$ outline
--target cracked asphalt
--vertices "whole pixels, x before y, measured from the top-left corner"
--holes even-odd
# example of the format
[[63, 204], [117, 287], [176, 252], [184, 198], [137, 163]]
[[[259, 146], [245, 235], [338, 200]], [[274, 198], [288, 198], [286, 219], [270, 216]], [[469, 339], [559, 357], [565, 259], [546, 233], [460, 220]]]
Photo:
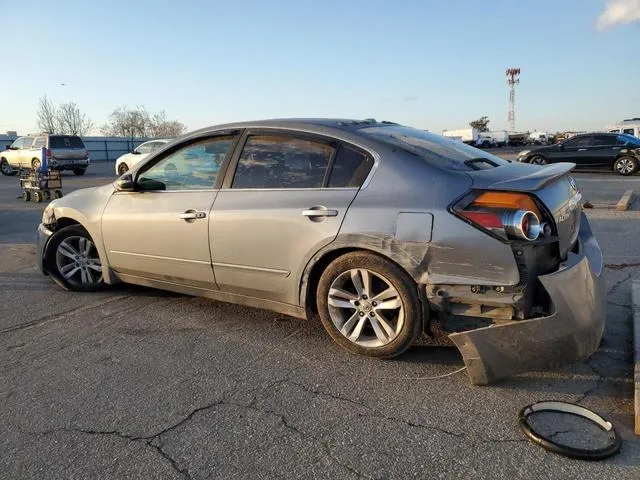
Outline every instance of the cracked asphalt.
[[[464, 365], [455, 348], [416, 347], [391, 362], [348, 355], [332, 343], [319, 324], [292, 319], [282, 315], [148, 289], [123, 286], [92, 294], [67, 293], [36, 271], [33, 239], [42, 206], [16, 201], [15, 178], [0, 177], [0, 479], [56, 478], [342, 478], [541, 478], [640, 478], [640, 438], [633, 435], [630, 278], [640, 276], [640, 257], [635, 250], [639, 231], [638, 220], [611, 212], [589, 212], [596, 235], [605, 251], [608, 288], [607, 326], [601, 348], [588, 362], [550, 371], [524, 373], [488, 387], [471, 387], [464, 372], [439, 379], [423, 379], [453, 372]], [[618, 456], [596, 463], [573, 460], [549, 453], [526, 440], [517, 427], [517, 414], [526, 404], [547, 399], [573, 401], [593, 409], [613, 422], [625, 442]], [[602, 441], [592, 427], [551, 415], [536, 417], [536, 427], [571, 445]], [[66, 189], [107, 182], [107, 166], [96, 165], [84, 178], [64, 177]]]

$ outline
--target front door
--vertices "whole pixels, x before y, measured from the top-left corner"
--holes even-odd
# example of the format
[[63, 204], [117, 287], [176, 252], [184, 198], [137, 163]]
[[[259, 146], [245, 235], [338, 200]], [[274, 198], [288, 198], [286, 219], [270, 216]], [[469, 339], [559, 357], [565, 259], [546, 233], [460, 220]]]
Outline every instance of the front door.
[[593, 146], [593, 138], [589, 135], [583, 135], [571, 138], [563, 142], [554, 155], [554, 160], [557, 162], [575, 162], [577, 167], [588, 167], [590, 162], [589, 155], [590, 155], [589, 148]]
[[112, 195], [102, 216], [102, 232], [110, 266], [117, 273], [207, 289], [216, 289], [211, 263], [209, 233], [209, 214], [218, 192], [216, 185], [219, 170], [237, 138], [228, 135], [187, 142], [153, 159], [136, 174], [137, 192], [117, 192]]
[[371, 166], [372, 160], [366, 154], [326, 140], [289, 133], [259, 133], [249, 134], [238, 157], [235, 171], [232, 163], [223, 189], [219, 193], [213, 208], [210, 225], [213, 244], [212, 255], [215, 275], [219, 288], [224, 291], [296, 305], [299, 300], [300, 279], [308, 257], [334, 240], [337, 235], [346, 212]]

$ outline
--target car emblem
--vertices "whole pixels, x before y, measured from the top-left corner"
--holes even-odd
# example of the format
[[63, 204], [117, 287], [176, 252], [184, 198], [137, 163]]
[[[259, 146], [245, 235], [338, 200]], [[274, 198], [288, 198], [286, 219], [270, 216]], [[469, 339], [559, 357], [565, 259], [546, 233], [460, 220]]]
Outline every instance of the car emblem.
[[578, 189], [577, 185], [573, 177], [569, 176], [568, 179], [571, 191], [574, 193], [575, 193], [579, 190]]

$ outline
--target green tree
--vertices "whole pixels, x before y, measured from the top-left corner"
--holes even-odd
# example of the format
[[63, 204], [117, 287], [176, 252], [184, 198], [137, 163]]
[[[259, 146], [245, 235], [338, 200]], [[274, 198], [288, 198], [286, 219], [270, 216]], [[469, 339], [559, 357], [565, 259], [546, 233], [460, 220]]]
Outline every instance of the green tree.
[[476, 120], [470, 122], [469, 124], [471, 127], [476, 129], [480, 132], [485, 132], [489, 131], [488, 125], [490, 121], [488, 117], [486, 116], [482, 116], [482, 117]]

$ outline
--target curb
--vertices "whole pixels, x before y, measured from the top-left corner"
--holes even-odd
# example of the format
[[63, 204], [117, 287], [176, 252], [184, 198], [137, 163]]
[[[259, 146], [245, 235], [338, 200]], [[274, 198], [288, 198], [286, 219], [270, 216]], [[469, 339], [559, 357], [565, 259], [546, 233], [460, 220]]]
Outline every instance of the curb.
[[634, 197], [634, 193], [633, 190], [626, 190], [620, 199], [617, 203], [615, 207], [617, 211], [624, 211], [628, 210], [632, 202]]
[[632, 283], [632, 318], [634, 357], [634, 411], [635, 433], [640, 436], [640, 279], [634, 279]]

